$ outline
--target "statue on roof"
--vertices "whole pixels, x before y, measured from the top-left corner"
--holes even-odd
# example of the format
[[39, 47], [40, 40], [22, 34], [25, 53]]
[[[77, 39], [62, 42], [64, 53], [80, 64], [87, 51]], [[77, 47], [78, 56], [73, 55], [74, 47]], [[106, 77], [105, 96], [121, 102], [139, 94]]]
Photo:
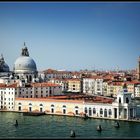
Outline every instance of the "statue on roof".
[[22, 52], [21, 55], [24, 56], [29, 56], [28, 48], [26, 46], [24, 41], [24, 46], [26, 47], [22, 48]]
[[4, 58], [2, 54], [1, 55], [0, 62], [0, 66], [4, 64], [5, 62], [4, 63]]

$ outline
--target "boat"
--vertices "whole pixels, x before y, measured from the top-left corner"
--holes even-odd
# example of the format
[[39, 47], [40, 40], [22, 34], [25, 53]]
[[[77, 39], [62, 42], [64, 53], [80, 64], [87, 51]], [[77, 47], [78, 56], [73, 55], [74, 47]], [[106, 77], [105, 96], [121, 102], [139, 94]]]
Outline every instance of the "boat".
[[71, 130], [70, 137], [75, 137], [76, 135], [75, 136], [75, 131], [73, 130]]
[[84, 113], [79, 116], [85, 120], [88, 119], [88, 115]]
[[120, 126], [119, 122], [117, 122], [119, 121], [115, 122], [114, 127], [119, 128]]
[[45, 115], [45, 112], [23, 112], [23, 115], [26, 116], [38, 116]]
[[102, 129], [101, 125], [98, 125], [96, 129], [97, 131], [101, 132], [102, 130]]

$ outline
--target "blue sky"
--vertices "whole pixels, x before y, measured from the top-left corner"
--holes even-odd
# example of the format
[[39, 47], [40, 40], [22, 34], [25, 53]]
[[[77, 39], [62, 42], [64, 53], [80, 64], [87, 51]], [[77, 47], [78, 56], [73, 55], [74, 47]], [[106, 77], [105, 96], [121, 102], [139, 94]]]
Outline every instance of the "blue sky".
[[20, 56], [23, 45], [25, 41], [28, 48], [30, 56], [35, 60], [38, 70], [44, 70], [49, 68], [56, 69], [74, 70], [87, 69], [112, 70], [117, 68], [126, 70], [129, 69], [135, 69], [137, 65], [137, 60], [140, 54], [140, 2], [68, 2], [0, 2], [0, 53], [2, 53], [4, 57], [6, 62], [9, 66], [11, 71], [13, 70], [13, 66], [16, 59]]

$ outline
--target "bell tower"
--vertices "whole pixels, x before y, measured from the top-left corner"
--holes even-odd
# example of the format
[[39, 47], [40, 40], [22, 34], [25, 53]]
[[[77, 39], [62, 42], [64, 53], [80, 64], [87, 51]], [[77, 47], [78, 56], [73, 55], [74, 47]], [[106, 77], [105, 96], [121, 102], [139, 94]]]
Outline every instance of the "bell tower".
[[139, 55], [138, 61], [137, 74], [137, 78], [140, 82], [140, 57]]

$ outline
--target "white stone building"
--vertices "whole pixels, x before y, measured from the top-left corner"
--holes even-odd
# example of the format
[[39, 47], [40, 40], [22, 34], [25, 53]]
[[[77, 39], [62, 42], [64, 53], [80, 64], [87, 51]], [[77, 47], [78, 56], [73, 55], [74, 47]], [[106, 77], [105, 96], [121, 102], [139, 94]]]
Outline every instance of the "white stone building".
[[139, 84], [135, 86], [134, 97], [140, 97], [140, 84]]
[[99, 77], [96, 76], [92, 78], [83, 78], [83, 93], [87, 94], [96, 95], [103, 95], [103, 79]]
[[13, 111], [15, 107], [15, 93], [16, 87], [15, 89], [15, 84], [9, 85], [11, 86], [6, 86], [5, 84], [1, 84], [0, 87], [0, 110], [6, 110]]
[[43, 111], [47, 114], [55, 114], [64, 115], [81, 116], [85, 113], [88, 117], [95, 118], [100, 118], [113, 119], [120, 120], [118, 119], [124, 120], [128, 120], [133, 118], [137, 116], [137, 112], [136, 105], [131, 99], [131, 93], [128, 93], [125, 89], [118, 94], [117, 95], [117, 99], [107, 97], [99, 96], [92, 96], [88, 98], [88, 96], [87, 96], [83, 99], [84, 98], [81, 99], [82, 96], [78, 95], [79, 96], [71, 96], [71, 98], [67, 96], [54, 97], [42, 98], [16, 98], [15, 103], [15, 111], [20, 112], [32, 112], [36, 111], [41, 112]]

